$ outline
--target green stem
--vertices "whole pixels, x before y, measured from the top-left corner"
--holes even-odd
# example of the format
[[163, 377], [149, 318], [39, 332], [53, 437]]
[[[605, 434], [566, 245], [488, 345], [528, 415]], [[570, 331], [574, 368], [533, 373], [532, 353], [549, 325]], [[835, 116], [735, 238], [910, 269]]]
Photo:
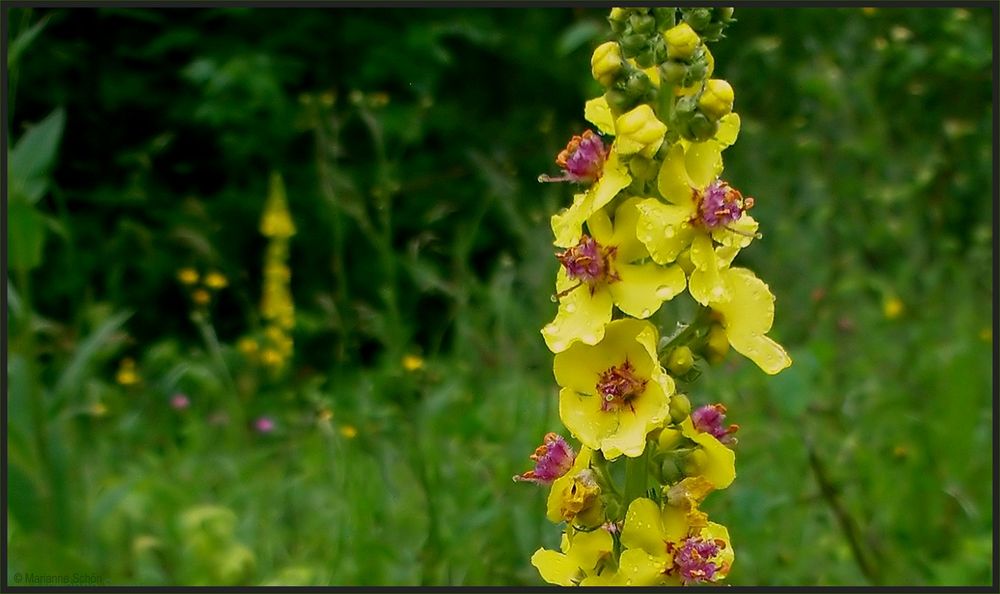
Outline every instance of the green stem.
[[625, 469], [626, 476], [625, 485], [625, 496], [623, 502], [623, 508], [626, 512], [632, 501], [636, 499], [645, 496], [648, 483], [648, 460], [650, 448], [647, 446], [644, 451], [640, 456], [633, 458], [627, 458]]

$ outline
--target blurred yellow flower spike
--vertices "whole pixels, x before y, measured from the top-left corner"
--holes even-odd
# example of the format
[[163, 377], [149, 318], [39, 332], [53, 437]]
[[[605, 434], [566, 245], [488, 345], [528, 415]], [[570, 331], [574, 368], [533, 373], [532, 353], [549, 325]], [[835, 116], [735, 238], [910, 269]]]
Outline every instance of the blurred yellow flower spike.
[[138, 384], [140, 381], [140, 377], [136, 369], [135, 361], [130, 358], [123, 358], [120, 363], [116, 375], [116, 382], [123, 386], [130, 386]]
[[899, 318], [903, 313], [905, 308], [903, 302], [897, 297], [891, 296], [886, 298], [883, 304], [883, 313], [886, 319], [891, 320]]
[[228, 279], [223, 274], [213, 271], [206, 274], [204, 280], [204, 285], [210, 289], [217, 290], [227, 287], [228, 285]]
[[270, 179], [270, 188], [268, 197], [265, 204], [264, 213], [261, 221], [260, 230], [261, 234], [267, 237], [280, 238], [289, 238], [297, 232], [288, 210], [285, 189], [281, 175], [273, 172]]
[[406, 354], [402, 359], [402, 366], [406, 371], [413, 372], [420, 370], [424, 367], [424, 360], [419, 356], [412, 354]]
[[182, 284], [189, 285], [193, 285], [199, 281], [199, 273], [194, 269], [189, 267], [181, 268], [177, 273], [177, 278]]
[[340, 427], [340, 432], [342, 436], [348, 439], [352, 439], [358, 436], [358, 430], [354, 426], [350, 425], [344, 425]]

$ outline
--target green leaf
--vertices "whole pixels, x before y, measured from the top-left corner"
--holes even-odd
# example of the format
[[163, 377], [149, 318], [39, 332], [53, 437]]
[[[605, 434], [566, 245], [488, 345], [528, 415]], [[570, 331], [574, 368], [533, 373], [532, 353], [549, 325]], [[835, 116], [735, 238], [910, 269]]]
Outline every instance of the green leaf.
[[51, 16], [51, 13], [46, 15], [28, 29], [19, 34], [10, 44], [7, 62], [8, 68], [12, 68], [18, 61], [24, 52], [38, 36], [47, 24]]
[[8, 209], [8, 235], [7, 244], [9, 263], [12, 268], [25, 272], [30, 271], [41, 264], [45, 237], [45, 221], [41, 214], [30, 204], [22, 199], [16, 199], [12, 196]]
[[597, 21], [587, 20], [576, 23], [568, 28], [559, 38], [556, 45], [557, 56], [567, 56], [577, 49], [600, 35], [604, 32], [604, 28]]
[[96, 355], [106, 344], [132, 314], [132, 312], [121, 312], [108, 319], [80, 345], [56, 384], [54, 392], [57, 402], [61, 401], [71, 394], [72, 390], [77, 390], [83, 383], [84, 375]]
[[10, 153], [8, 187], [11, 199], [19, 196], [33, 204], [41, 198], [48, 186], [48, 175], [54, 161], [65, 124], [65, 111], [61, 108], [57, 108], [51, 114], [24, 133]]

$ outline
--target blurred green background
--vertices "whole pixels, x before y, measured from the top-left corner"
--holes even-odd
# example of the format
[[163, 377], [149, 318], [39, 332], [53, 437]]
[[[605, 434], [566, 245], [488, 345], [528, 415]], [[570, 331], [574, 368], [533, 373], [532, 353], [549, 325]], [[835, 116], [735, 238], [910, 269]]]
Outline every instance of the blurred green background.
[[[105, 584], [541, 585], [529, 558], [538, 546], [558, 547], [559, 529], [544, 519], [544, 490], [511, 483], [546, 430], [560, 430], [551, 361], [538, 330], [555, 314], [549, 216], [570, 202], [571, 188], [536, 183], [570, 135], [584, 130], [583, 102], [601, 92], [589, 73], [590, 51], [609, 34], [604, 9], [105, 9], [5, 9], [9, 32], [7, 304], [8, 573], [97, 575]], [[777, 295], [774, 337], [788, 347], [795, 365], [772, 378], [735, 354], [687, 388], [694, 403], [724, 402], [740, 427], [736, 483], [705, 501], [714, 520], [728, 525], [738, 557], [728, 582], [738, 585], [989, 584], [992, 580], [992, 265], [992, 9], [738, 9], [728, 37], [713, 45], [717, 75], [731, 81], [744, 125], [739, 141], [726, 152], [726, 178], [755, 200], [764, 237], [739, 256]], [[258, 231], [272, 172], [282, 175], [297, 233], [289, 242], [294, 348], [275, 368], [261, 358], [267, 326], [259, 307], [267, 239]], [[656, 320], [667, 332], [687, 309], [681, 298], [661, 309]], [[204, 286], [213, 272], [227, 280], [223, 288]]]

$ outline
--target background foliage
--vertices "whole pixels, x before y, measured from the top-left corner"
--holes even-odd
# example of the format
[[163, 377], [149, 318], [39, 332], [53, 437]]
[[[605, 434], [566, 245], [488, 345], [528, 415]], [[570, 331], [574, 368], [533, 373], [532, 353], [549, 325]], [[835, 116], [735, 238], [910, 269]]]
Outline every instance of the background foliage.
[[[554, 315], [548, 216], [570, 201], [568, 188], [536, 184], [570, 134], [583, 130], [582, 103], [600, 91], [589, 75], [589, 53], [607, 32], [604, 9], [105, 9], [5, 9], [9, 27], [7, 307], [8, 573], [93, 574], [113, 584], [539, 584], [528, 558], [538, 546], [557, 547], [558, 530], [544, 520], [542, 491], [509, 482], [545, 432], [559, 427], [550, 361], [537, 330]], [[732, 82], [744, 125], [739, 142], [726, 152], [727, 178], [755, 201], [765, 237], [740, 256], [778, 296], [774, 336], [790, 349], [795, 365], [773, 379], [736, 357], [704, 374], [692, 391], [695, 402], [723, 401], [741, 427], [737, 482], [706, 502], [715, 519], [729, 526], [738, 553], [731, 584], [990, 584], [994, 494], [991, 487], [993, 302], [992, 35], [996, 20], [989, 9], [739, 9], [729, 37], [713, 47], [720, 75]], [[285, 374], [270, 374], [235, 348], [238, 340], [261, 328], [258, 307], [265, 240], [257, 231], [272, 171], [283, 175], [295, 225], [289, 262], [296, 313], [294, 356]], [[223, 273], [229, 281], [201, 314], [176, 273], [186, 267]], [[680, 301], [657, 314], [667, 329], [687, 310]], [[137, 383], [120, 382], [124, 358], [134, 359]], [[188, 395], [188, 408], [171, 408], [176, 393]], [[258, 430], [263, 415], [275, 428]]]

